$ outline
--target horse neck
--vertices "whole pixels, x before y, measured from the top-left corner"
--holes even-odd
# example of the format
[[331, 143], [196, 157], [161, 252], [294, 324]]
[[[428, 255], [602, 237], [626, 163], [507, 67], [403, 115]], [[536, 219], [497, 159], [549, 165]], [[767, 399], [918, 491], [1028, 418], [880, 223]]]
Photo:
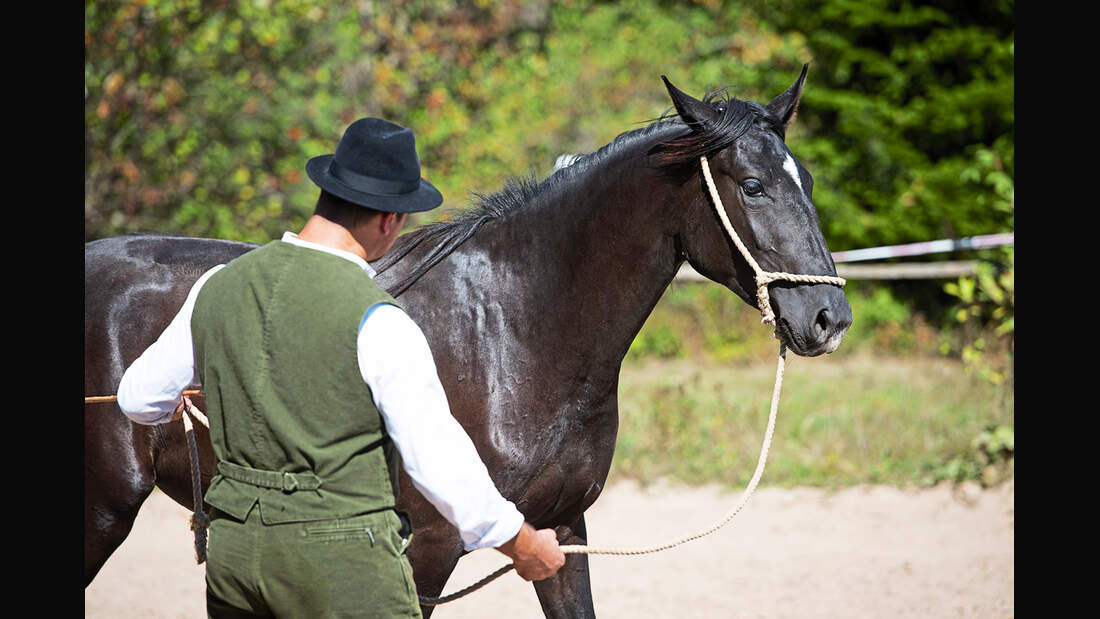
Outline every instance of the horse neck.
[[574, 183], [568, 180], [535, 197], [528, 205], [487, 227], [477, 236], [475, 245], [489, 252], [494, 277], [502, 286], [499, 298], [520, 302], [530, 324], [527, 338], [558, 351], [565, 371], [615, 384], [622, 359], [649, 314], [673, 278], [681, 261], [676, 247], [675, 222], [671, 220], [679, 189], [661, 181], [655, 169], [649, 167], [644, 156], [620, 156], [579, 174]]

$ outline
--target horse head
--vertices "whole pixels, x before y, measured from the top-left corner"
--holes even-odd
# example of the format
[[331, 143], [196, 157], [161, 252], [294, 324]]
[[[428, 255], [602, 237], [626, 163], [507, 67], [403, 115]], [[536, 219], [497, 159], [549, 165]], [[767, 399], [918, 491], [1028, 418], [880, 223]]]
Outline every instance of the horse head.
[[[678, 243], [682, 258], [701, 274], [729, 288], [749, 304], [763, 311], [757, 302], [755, 272], [723, 228], [700, 172], [700, 157], [706, 156], [720, 201], [738, 237], [763, 271], [836, 277], [836, 269], [819, 224], [816, 208], [812, 199], [813, 178], [785, 145], [785, 131], [795, 116], [806, 75], [806, 65], [796, 82], [766, 105], [722, 96], [721, 90], [700, 100], [680, 91], [662, 76], [677, 112], [688, 130], [661, 145], [657, 160], [670, 169], [687, 171], [679, 177], [693, 185], [683, 208], [685, 220]], [[770, 284], [771, 305], [775, 315], [776, 333], [796, 355], [815, 356], [835, 351], [852, 321], [851, 308], [840, 287], [832, 284], [777, 281]]]

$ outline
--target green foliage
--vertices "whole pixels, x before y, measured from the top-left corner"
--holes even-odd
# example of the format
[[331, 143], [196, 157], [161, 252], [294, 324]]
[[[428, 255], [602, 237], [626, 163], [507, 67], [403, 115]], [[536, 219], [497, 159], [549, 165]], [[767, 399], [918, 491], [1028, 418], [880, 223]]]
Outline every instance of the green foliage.
[[627, 357], [628, 362], [640, 361], [653, 358], [689, 358], [706, 362], [742, 362], [767, 358], [776, 353], [776, 346], [765, 327], [761, 326], [759, 313], [725, 288], [711, 284], [673, 284], [663, 295], [632, 344]]
[[669, 326], [658, 324], [640, 333], [631, 344], [629, 354], [642, 357], [671, 358], [678, 356], [681, 352], [683, 346], [678, 332]]
[[199, 236], [262, 241], [275, 236], [290, 225], [300, 224], [311, 210], [317, 192], [303, 184], [305, 159], [330, 150], [332, 139], [357, 112], [354, 100], [338, 90], [332, 76], [355, 72], [351, 62], [357, 51], [353, 41], [329, 35], [358, 25], [359, 15], [349, 7], [325, 9], [308, 2], [204, 2], [163, 0], [85, 3], [85, 102], [85, 237], [90, 239], [128, 231], [164, 231]]
[[[968, 369], [996, 384], [1012, 381], [1014, 345], [1014, 247], [1007, 247], [985, 253], [984, 260], [979, 264], [974, 277], [965, 277], [944, 285], [944, 292], [959, 300], [951, 313], [959, 329], [957, 337], [944, 340], [942, 349], [945, 354], [958, 354], [966, 362]], [[1001, 140], [993, 148], [976, 150], [972, 162], [962, 171], [961, 178], [967, 183], [988, 189], [981, 195], [982, 203], [987, 209], [1000, 213], [1012, 223], [1014, 216], [1014, 179], [1012, 175], [1011, 150]]]
[[1012, 2], [967, 3], [940, 1], [913, 3], [903, 0], [771, 0], [755, 3], [761, 17], [784, 35], [799, 33], [812, 54], [811, 71], [798, 118], [809, 134], [794, 147], [817, 180], [814, 193], [827, 239], [834, 250], [1008, 231], [1013, 227], [1011, 214], [992, 205], [989, 188], [966, 176], [974, 160], [995, 153], [1003, 176], [1013, 178], [1014, 110], [1014, 26]]
[[1014, 431], [1011, 425], [990, 425], [971, 440], [969, 451], [944, 463], [936, 465], [926, 465], [926, 471], [922, 479], [922, 484], [931, 485], [943, 481], [955, 482], [970, 481], [977, 481], [986, 486], [992, 486], [1014, 475]]
[[[1014, 222], [1014, 3], [800, 0], [667, 2], [663, 0], [404, 0], [313, 3], [302, 0], [87, 0], [85, 9], [85, 240], [138, 230], [261, 242], [299, 228], [311, 211], [318, 191], [304, 174], [307, 159], [330, 152], [346, 126], [361, 116], [382, 116], [416, 129], [423, 174], [445, 194], [444, 207], [413, 221], [415, 225], [467, 206], [469, 194], [495, 192], [509, 176], [548, 172], [558, 154], [590, 151], [670, 110], [660, 74], [694, 96], [724, 85], [738, 98], [766, 101], [790, 85], [805, 61], [811, 68], [797, 120], [788, 132], [788, 145], [815, 177], [814, 194], [825, 236], [834, 250], [1013, 230]], [[809, 414], [788, 439], [805, 450], [778, 454], [785, 479], [805, 481], [870, 470], [874, 482], [930, 471], [933, 478], [973, 478], [989, 468], [967, 441], [910, 443], [870, 453], [865, 431], [883, 410], [904, 419], [917, 395], [895, 385], [876, 394], [853, 415]], [[633, 346], [627, 361], [696, 360], [745, 368], [775, 358], [775, 342], [755, 311], [721, 287], [685, 285], [671, 287]], [[983, 415], [1011, 431], [1011, 362], [1014, 310], [1012, 253], [986, 252], [990, 267], [945, 289], [958, 317], [943, 352], [967, 361], [998, 413]], [[921, 353], [936, 348], [937, 336], [901, 289], [852, 283], [847, 290], [856, 319], [835, 360], [860, 352]], [[728, 432], [755, 436], [756, 427], [730, 429], [721, 415], [730, 397], [716, 388], [705, 397], [671, 388], [655, 398], [671, 405], [657, 423], [660, 437], [698, 427], [706, 431], [675, 450], [692, 478], [708, 467], [685, 458], [698, 452], [725, 466], [734, 458], [709, 438]], [[934, 433], [972, 438], [984, 431], [952, 401]], [[850, 428], [846, 448], [825, 449], [837, 428]], [[643, 438], [624, 432], [620, 445], [626, 455]], [[933, 453], [931, 464], [898, 453]], [[846, 383], [852, 394], [865, 385]]]
[[470, 192], [495, 192], [508, 177], [535, 170], [543, 175], [560, 153], [591, 151], [671, 108], [659, 76], [663, 73], [694, 94], [729, 83], [744, 98], [773, 97], [793, 79], [806, 53], [798, 36], [779, 37], [743, 9], [714, 2], [670, 3], [647, 0], [612, 3], [590, 1], [424, 0], [315, 4], [306, 2], [163, 0], [119, 0], [85, 3], [85, 237], [89, 239], [131, 231], [158, 231], [260, 241], [300, 224], [311, 210], [317, 191], [303, 173], [307, 159], [331, 151], [344, 128], [358, 116], [387, 117], [416, 130], [424, 175], [444, 192], [445, 207], [426, 217], [439, 217], [465, 206]]
[[260, 241], [298, 225], [311, 210], [317, 190], [303, 174], [307, 158], [329, 152], [349, 122], [367, 114], [390, 118], [416, 129], [425, 174], [445, 193], [445, 208], [429, 216], [442, 216], [465, 205], [470, 192], [494, 192], [509, 176], [547, 170], [558, 154], [593, 150], [671, 108], [658, 76], [664, 74], [693, 95], [728, 84], [734, 97], [766, 101], [789, 85], [804, 61], [812, 65], [798, 120], [788, 135], [792, 148], [816, 177], [815, 199], [832, 249], [1011, 230], [1011, 215], [1000, 208], [987, 178], [972, 178], [973, 162], [994, 157], [1003, 179], [1013, 179], [1013, 3], [911, 3], [898, 1], [794, 0], [767, 3], [626, 1], [416, 0], [318, 4], [301, 1], [116, 0], [85, 3], [86, 239], [129, 231], [159, 231]]
[[983, 378], [997, 384], [1007, 381], [1011, 382], [1014, 348], [1014, 248], [1005, 248], [999, 261], [980, 262], [975, 277], [964, 277], [944, 285], [944, 291], [960, 300], [953, 313], [958, 329], [954, 337], [946, 338], [940, 346], [943, 354], [957, 354], [964, 360], [969, 371], [973, 371]]
[[863, 350], [873, 349], [883, 353], [907, 352], [913, 348], [915, 333], [909, 328], [913, 315], [909, 306], [894, 295], [889, 287], [875, 286], [862, 286], [852, 285], [846, 291], [846, 295], [852, 308], [853, 324], [846, 335], [843, 346]]

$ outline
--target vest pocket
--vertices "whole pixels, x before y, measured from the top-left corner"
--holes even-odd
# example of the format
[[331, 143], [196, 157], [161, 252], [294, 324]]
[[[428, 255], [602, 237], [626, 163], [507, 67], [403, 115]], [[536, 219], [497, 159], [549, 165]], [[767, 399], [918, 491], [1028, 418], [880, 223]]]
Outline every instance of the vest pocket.
[[375, 540], [373, 530], [369, 527], [349, 527], [345, 528], [337, 527], [331, 528], [319, 528], [305, 531], [306, 538], [318, 541], [340, 541], [354, 539], [363, 539], [364, 537], [370, 541], [372, 546]]

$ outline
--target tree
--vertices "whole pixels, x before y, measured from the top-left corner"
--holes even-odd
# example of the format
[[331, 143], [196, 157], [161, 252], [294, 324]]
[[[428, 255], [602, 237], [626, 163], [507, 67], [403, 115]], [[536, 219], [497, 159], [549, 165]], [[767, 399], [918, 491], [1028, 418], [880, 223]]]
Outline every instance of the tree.
[[833, 250], [1007, 231], [1013, 230], [1013, 200], [1000, 201], [987, 175], [976, 177], [967, 171], [984, 166], [1011, 182], [1014, 176], [1014, 28], [1012, 1], [954, 2], [943, 0], [917, 3], [906, 0], [789, 0], [757, 3], [761, 17], [784, 33], [802, 35], [812, 53], [810, 84], [804, 96], [799, 120], [810, 132], [801, 149], [818, 181], [815, 197]]

